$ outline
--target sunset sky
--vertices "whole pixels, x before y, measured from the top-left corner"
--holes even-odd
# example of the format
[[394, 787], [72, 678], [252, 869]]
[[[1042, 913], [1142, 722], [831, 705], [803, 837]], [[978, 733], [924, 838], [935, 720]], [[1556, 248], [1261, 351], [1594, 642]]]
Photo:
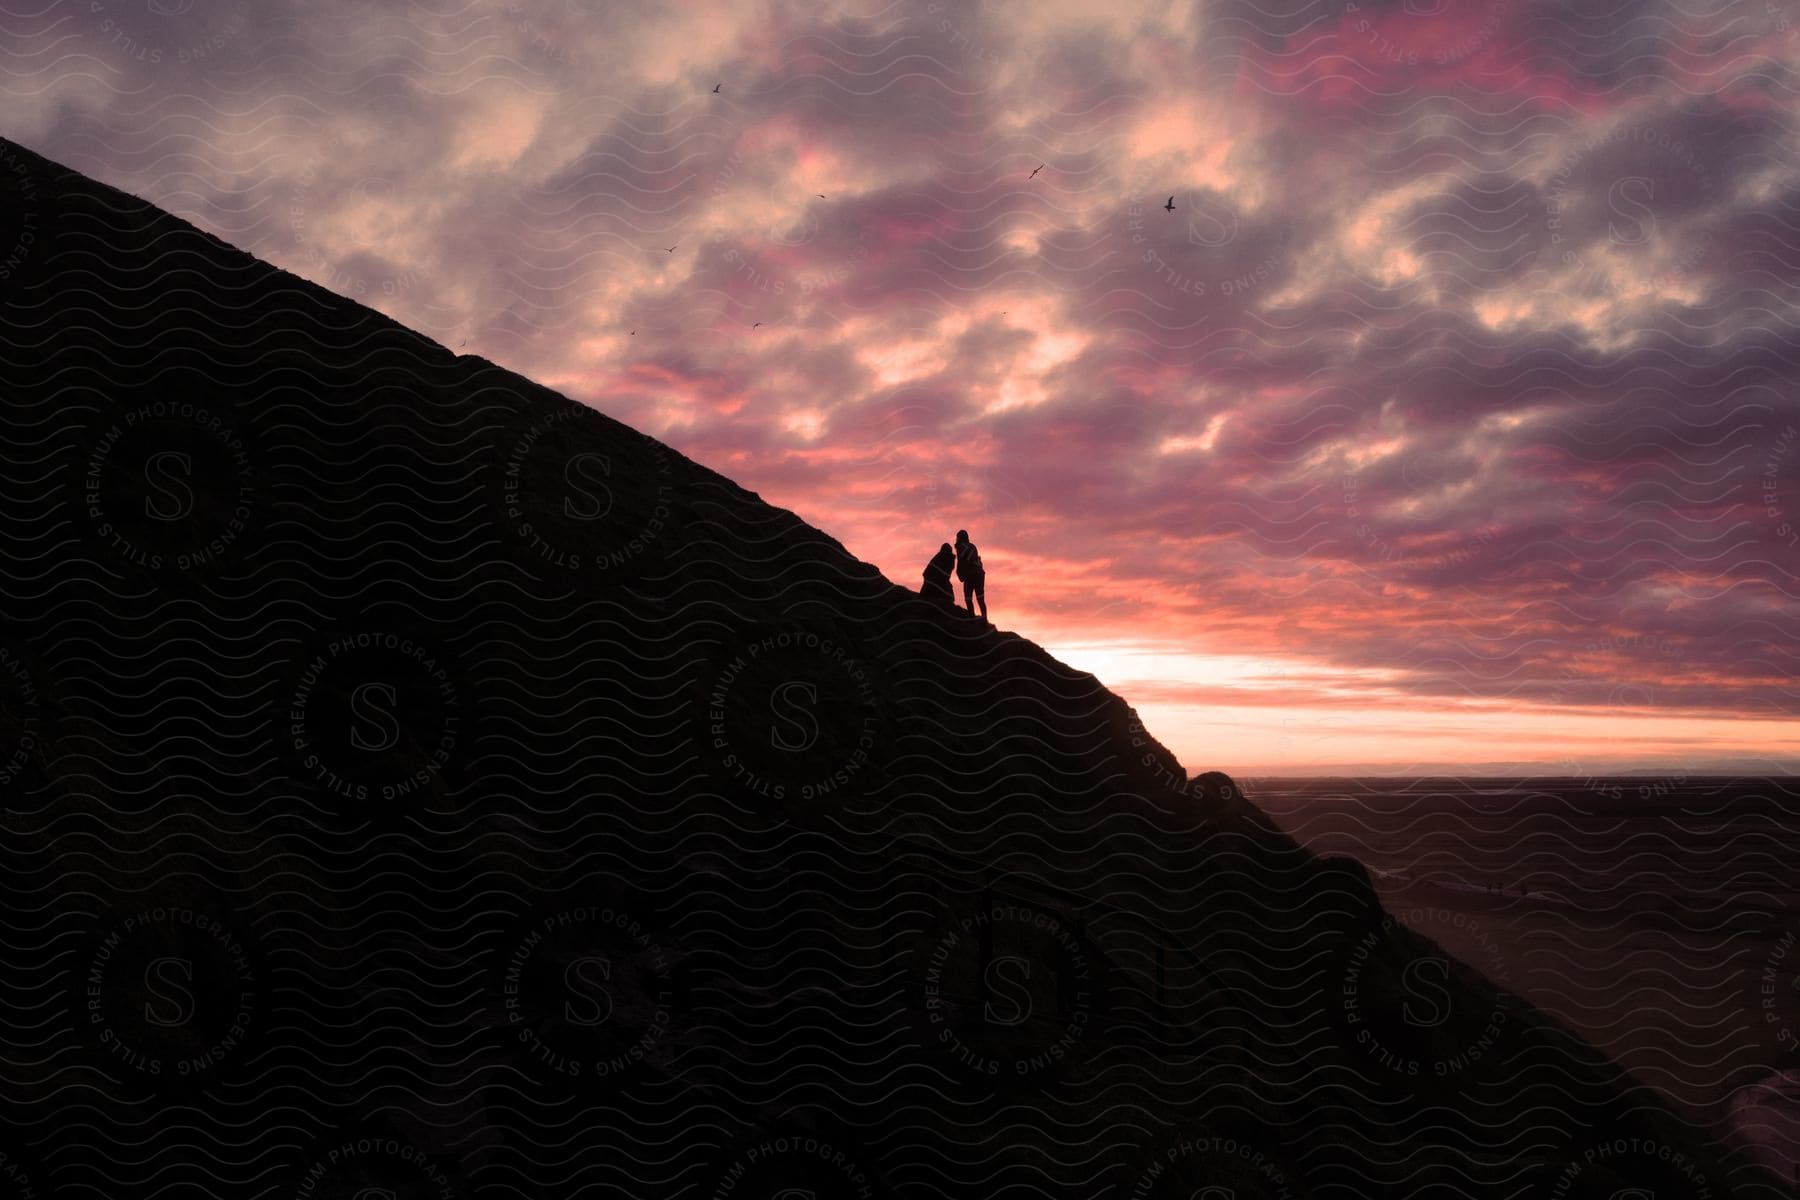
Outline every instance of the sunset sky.
[[824, 529], [902, 585], [961, 527], [981, 546], [994, 618], [1119, 690], [1188, 767], [1257, 775], [1379, 770], [1800, 770], [1800, 3], [1474, 0], [764, 4], [547, 0], [53, 0], [0, 23], [8, 80], [1, 134], [175, 212], [225, 240], [631, 423]]

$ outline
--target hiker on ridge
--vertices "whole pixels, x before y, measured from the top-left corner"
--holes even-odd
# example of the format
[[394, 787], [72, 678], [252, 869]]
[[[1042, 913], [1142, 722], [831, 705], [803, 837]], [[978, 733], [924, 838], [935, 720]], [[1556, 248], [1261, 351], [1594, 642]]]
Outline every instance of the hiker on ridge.
[[943, 543], [937, 553], [930, 561], [924, 570], [920, 594], [929, 598], [947, 600], [953, 608], [956, 603], [951, 578], [951, 572], [955, 562], [955, 555], [950, 543]]
[[956, 536], [955, 553], [958, 577], [963, 581], [964, 603], [972, 614], [975, 610], [975, 602], [979, 601], [982, 619], [987, 621], [988, 613], [984, 592], [985, 574], [976, 545], [970, 540], [966, 530], [959, 530]]

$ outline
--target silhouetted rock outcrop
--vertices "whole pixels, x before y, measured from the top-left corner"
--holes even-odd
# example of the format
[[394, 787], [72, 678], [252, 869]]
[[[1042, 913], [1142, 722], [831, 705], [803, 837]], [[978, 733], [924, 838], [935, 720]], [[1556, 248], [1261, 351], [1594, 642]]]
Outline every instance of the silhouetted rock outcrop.
[[1381, 911], [1360, 867], [1313, 859], [1216, 772], [1190, 779], [1117, 697], [1036, 647], [898, 587], [800, 519], [615, 421], [254, 259], [142, 202], [8, 145], [4, 355], [4, 710], [5, 1116], [36, 1195], [354, 1195], [371, 1186], [406, 1195], [953, 1195], [1188, 1196], [1210, 1184], [1240, 1197], [1357, 1195], [1608, 1196], [1625, 1186], [1724, 1196], [1712, 1154], [1593, 1051]]

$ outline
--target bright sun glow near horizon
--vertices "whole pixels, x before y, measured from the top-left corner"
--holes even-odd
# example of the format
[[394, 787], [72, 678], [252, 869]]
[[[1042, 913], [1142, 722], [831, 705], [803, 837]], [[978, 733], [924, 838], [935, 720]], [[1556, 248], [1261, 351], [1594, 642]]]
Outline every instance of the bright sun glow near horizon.
[[[1091, 674], [1134, 706], [1149, 732], [1165, 744], [1192, 774], [1213, 769], [1244, 776], [1479, 774], [1517, 772], [1582, 777], [1636, 770], [1698, 775], [1719, 770], [1759, 773], [1785, 771], [1800, 753], [1800, 734], [1792, 721], [1649, 714], [1631, 710], [1575, 712], [1544, 706], [1519, 707], [1466, 698], [1425, 707], [1406, 693], [1383, 687], [1380, 671], [1346, 672], [1329, 664], [1192, 653], [1175, 646], [1120, 641], [1047, 646], [1057, 658]], [[1182, 692], [1207, 695], [1212, 702], [1183, 700]]]

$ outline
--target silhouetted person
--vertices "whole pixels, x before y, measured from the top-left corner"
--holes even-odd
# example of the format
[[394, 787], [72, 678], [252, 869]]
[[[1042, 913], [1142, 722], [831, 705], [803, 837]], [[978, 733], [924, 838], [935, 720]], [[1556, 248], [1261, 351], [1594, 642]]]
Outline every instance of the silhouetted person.
[[962, 580], [965, 604], [972, 614], [975, 610], [975, 603], [979, 600], [981, 617], [986, 621], [988, 614], [984, 592], [985, 573], [977, 548], [969, 538], [966, 530], [959, 530], [956, 536], [955, 553], [958, 577]]
[[956, 601], [950, 574], [955, 563], [955, 554], [950, 543], [943, 543], [940, 549], [927, 565], [924, 571], [920, 594], [935, 599], [947, 600], [954, 608]]

